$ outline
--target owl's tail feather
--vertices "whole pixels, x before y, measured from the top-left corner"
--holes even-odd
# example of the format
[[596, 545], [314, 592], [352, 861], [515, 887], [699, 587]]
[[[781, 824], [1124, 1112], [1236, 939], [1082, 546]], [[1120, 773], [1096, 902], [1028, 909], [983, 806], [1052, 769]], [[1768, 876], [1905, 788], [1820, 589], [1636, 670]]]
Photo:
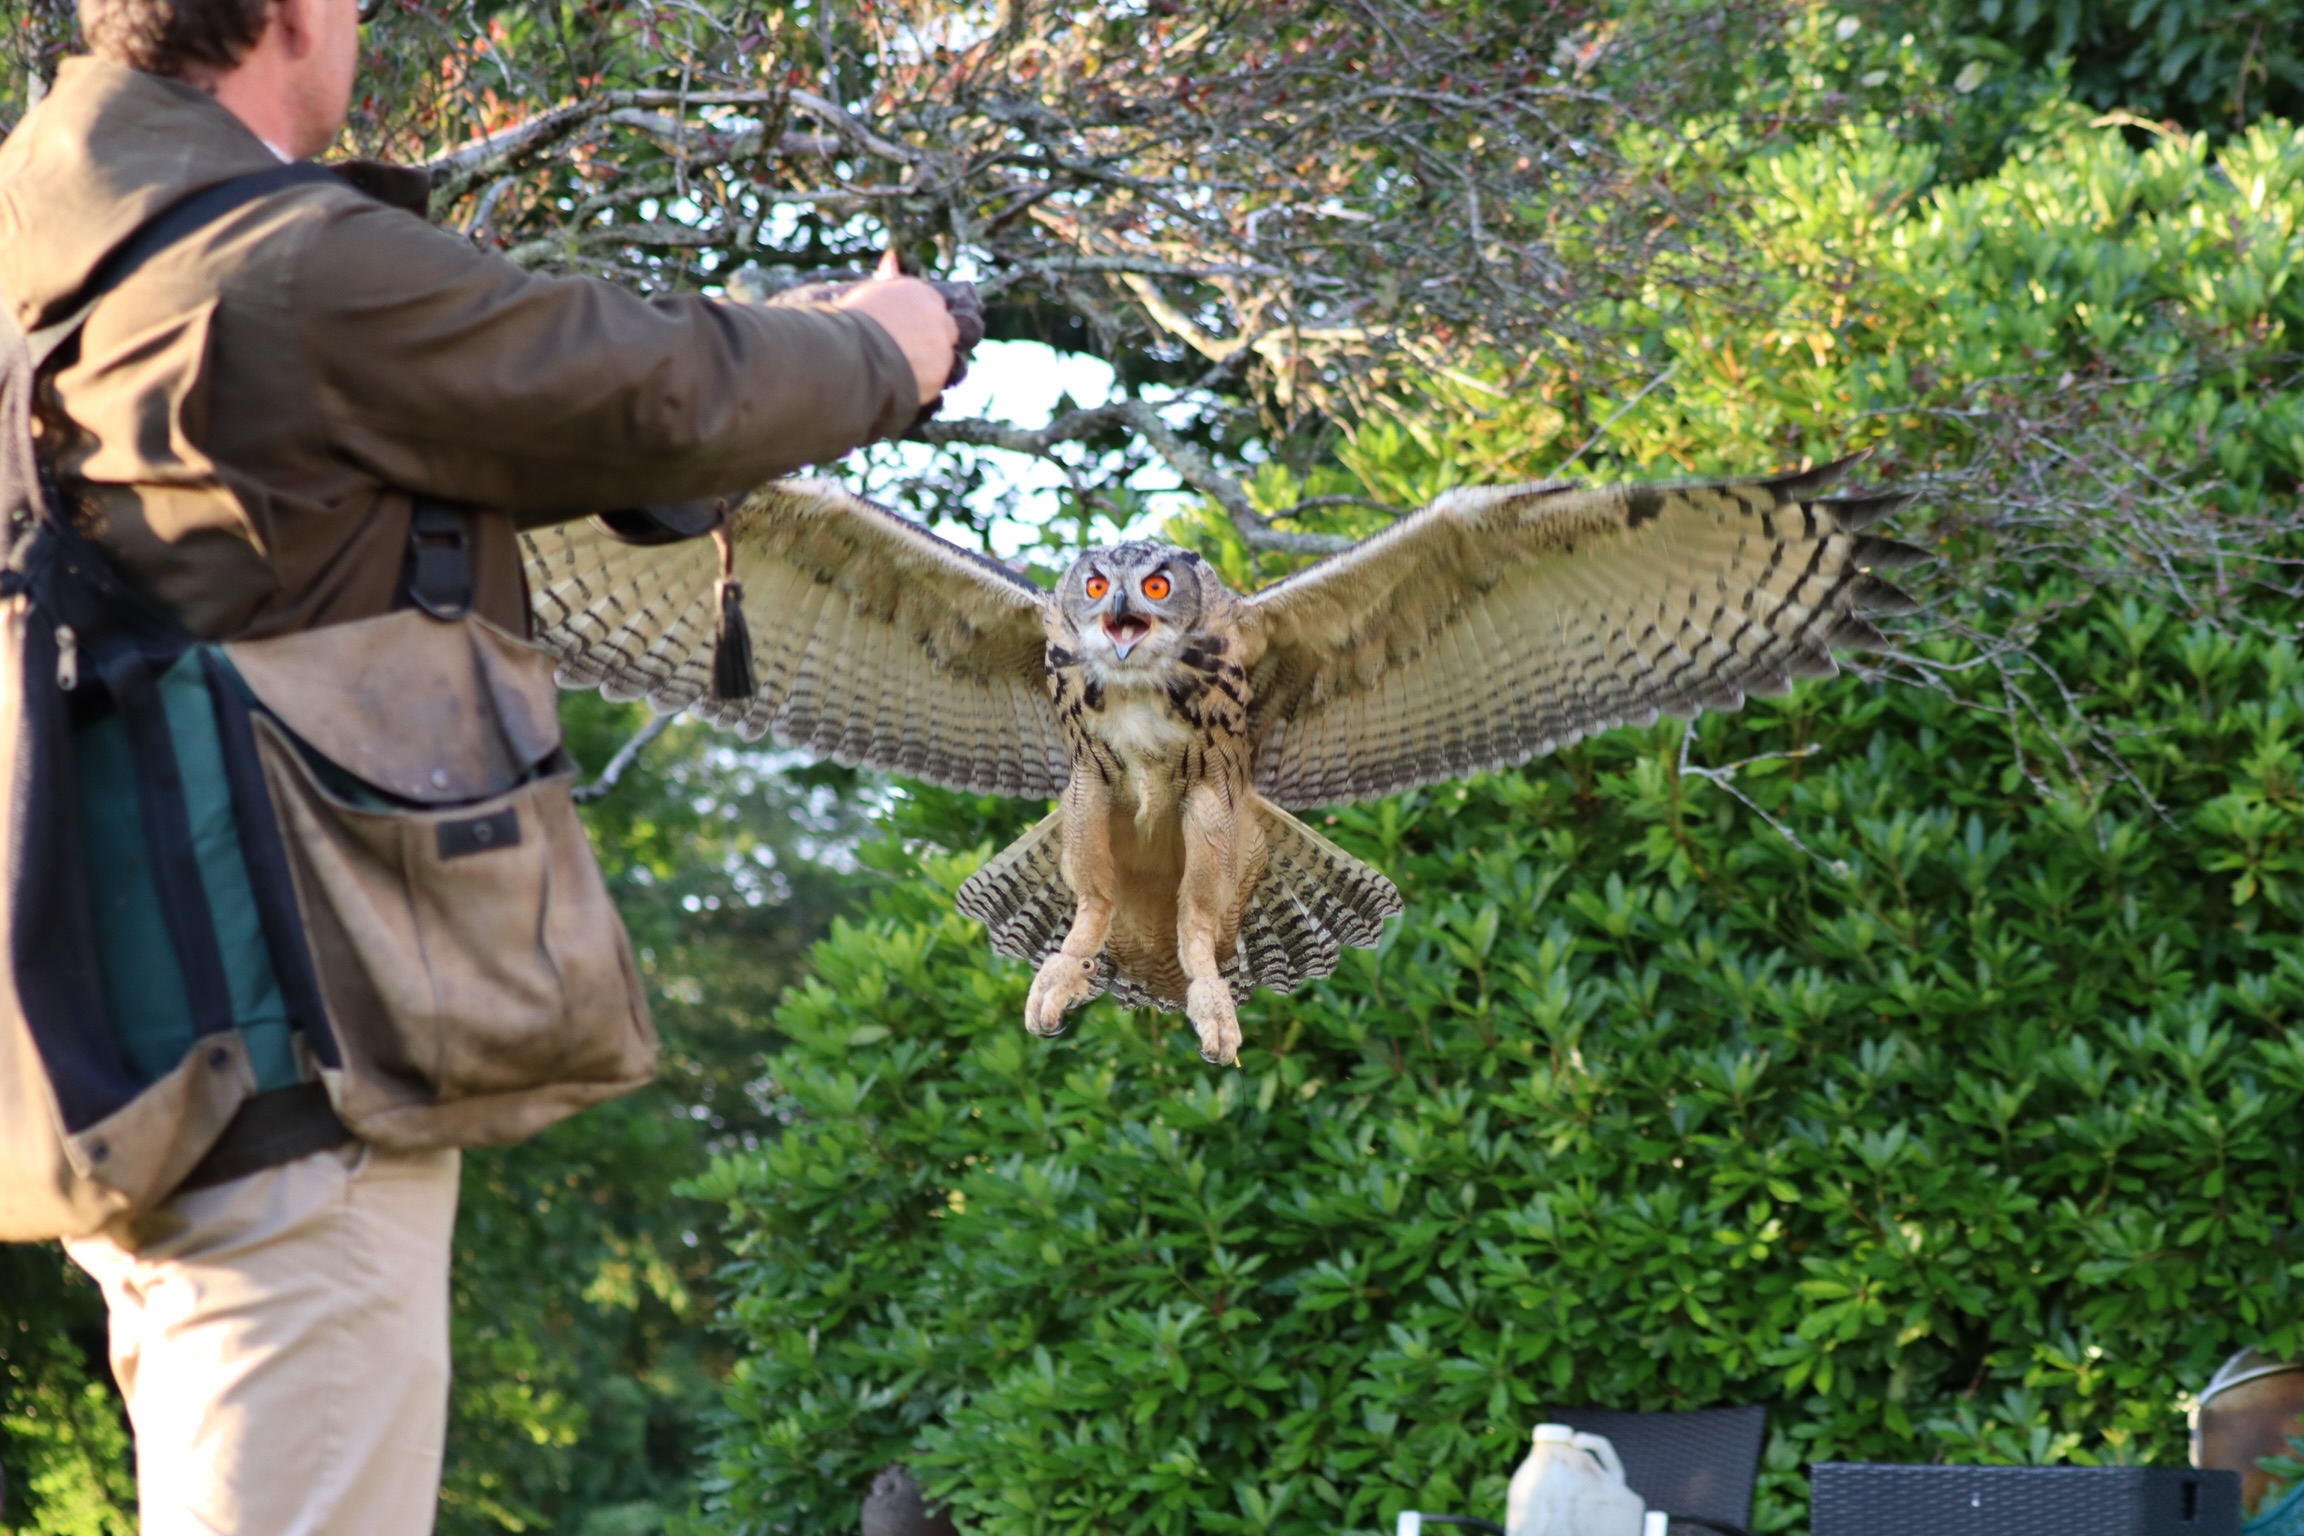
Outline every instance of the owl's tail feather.
[[1037, 966], [1060, 947], [1074, 916], [1076, 898], [1062, 872], [1061, 811], [1050, 814], [985, 863], [960, 887], [955, 900], [960, 912], [986, 924], [995, 952]]
[[[1398, 891], [1386, 877], [1354, 858], [1285, 811], [1258, 797], [1253, 806], [1264, 822], [1268, 851], [1265, 869], [1243, 912], [1237, 946], [1223, 967], [1235, 1000], [1243, 1002], [1258, 985], [1285, 995], [1309, 979], [1333, 974], [1344, 946], [1372, 947], [1381, 935], [1382, 921], [1404, 909]], [[1059, 949], [1075, 913], [1076, 897], [1061, 872], [1061, 814], [1048, 816], [984, 864], [956, 893], [959, 911], [986, 924], [995, 952], [1037, 965]], [[1106, 964], [1096, 985], [1125, 1007], [1152, 1007], [1169, 1013], [1181, 1008], [1181, 981], [1161, 991]]]
[[1264, 819], [1268, 849], [1266, 868], [1242, 916], [1238, 948], [1226, 965], [1226, 977], [1237, 1000], [1243, 1000], [1256, 985], [1285, 995], [1305, 981], [1333, 973], [1343, 946], [1372, 947], [1379, 941], [1383, 920], [1404, 910], [1399, 892], [1384, 875], [1356, 859], [1287, 812], [1258, 797], [1254, 806]]

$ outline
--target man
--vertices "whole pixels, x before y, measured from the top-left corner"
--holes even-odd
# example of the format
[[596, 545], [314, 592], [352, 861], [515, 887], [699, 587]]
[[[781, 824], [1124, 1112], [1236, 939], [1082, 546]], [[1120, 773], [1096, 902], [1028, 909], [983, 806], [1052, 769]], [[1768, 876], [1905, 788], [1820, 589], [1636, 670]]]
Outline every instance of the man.
[[[375, 616], [396, 606], [415, 497], [464, 506], [475, 610], [515, 633], [526, 628], [515, 528], [607, 510], [722, 494], [905, 428], [952, 374], [958, 335], [945, 301], [930, 285], [898, 277], [854, 286], [825, 307], [758, 310], [685, 297], [645, 301], [591, 280], [537, 278], [346, 185], [295, 185], [241, 205], [151, 256], [102, 300], [49, 376], [43, 455], [121, 568], [196, 636], [275, 636]], [[113, 1361], [136, 1431], [142, 1524], [147, 1532], [425, 1532], [433, 1522], [447, 1400], [446, 1281], [459, 1155], [393, 1154], [340, 1139], [318, 1152], [288, 1136], [268, 1167], [185, 1191], [133, 1222], [69, 1244], [111, 1307]], [[156, 213], [205, 187], [322, 151], [342, 129], [358, 43], [355, 0], [81, 0], [92, 57], [67, 60], [51, 92], [0, 148], [0, 291], [27, 332], [68, 315], [105, 260]]]

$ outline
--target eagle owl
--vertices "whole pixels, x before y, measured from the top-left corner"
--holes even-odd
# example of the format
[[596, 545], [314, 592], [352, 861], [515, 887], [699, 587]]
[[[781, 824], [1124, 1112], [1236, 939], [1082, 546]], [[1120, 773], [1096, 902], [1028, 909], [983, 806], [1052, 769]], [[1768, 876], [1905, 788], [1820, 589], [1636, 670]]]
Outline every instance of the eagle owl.
[[1908, 497], [1823, 497], [1850, 461], [1773, 478], [1665, 487], [1538, 484], [1453, 491], [1355, 547], [1252, 594], [1234, 593], [1196, 553], [1134, 541], [1080, 555], [1052, 592], [824, 481], [779, 481], [736, 506], [723, 527], [752, 640], [756, 693], [732, 700], [712, 694], [722, 560], [710, 542], [631, 545], [585, 523], [524, 536], [537, 636], [560, 658], [561, 683], [692, 713], [745, 735], [963, 790], [1057, 800], [1058, 808], [964, 883], [958, 906], [986, 924], [996, 951], [1037, 964], [1024, 1022], [1037, 1035], [1060, 1033], [1066, 1012], [1101, 994], [1188, 1014], [1209, 1061], [1237, 1061], [1237, 1006], [1258, 984], [1281, 993], [1334, 970], [1342, 945], [1371, 946], [1402, 903], [1394, 885], [1290, 815], [1523, 761], [1614, 725], [1724, 708], [1836, 670], [1831, 650], [1880, 640], [1864, 614], [1910, 611], [1910, 599], [1873, 573], [1920, 559], [1921, 551], [1862, 531]]

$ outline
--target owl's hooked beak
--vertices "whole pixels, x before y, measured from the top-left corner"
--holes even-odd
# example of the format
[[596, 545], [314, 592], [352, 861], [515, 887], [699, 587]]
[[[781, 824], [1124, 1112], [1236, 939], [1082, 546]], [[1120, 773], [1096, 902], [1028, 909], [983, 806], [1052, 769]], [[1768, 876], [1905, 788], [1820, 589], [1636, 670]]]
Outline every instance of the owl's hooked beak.
[[1151, 626], [1149, 619], [1130, 612], [1124, 605], [1116, 603], [1113, 609], [1102, 621], [1103, 630], [1114, 648], [1117, 658], [1124, 662], [1130, 653], [1149, 633]]

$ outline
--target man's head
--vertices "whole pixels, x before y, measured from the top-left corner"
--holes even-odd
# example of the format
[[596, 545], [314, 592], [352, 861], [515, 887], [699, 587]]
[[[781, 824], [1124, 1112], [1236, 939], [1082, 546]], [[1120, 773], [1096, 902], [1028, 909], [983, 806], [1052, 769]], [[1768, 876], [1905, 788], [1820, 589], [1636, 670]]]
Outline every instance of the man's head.
[[296, 159], [316, 154], [336, 137], [349, 105], [358, 51], [358, 0], [78, 0], [82, 29], [96, 55], [139, 70], [180, 79], [206, 90], [275, 148]]

